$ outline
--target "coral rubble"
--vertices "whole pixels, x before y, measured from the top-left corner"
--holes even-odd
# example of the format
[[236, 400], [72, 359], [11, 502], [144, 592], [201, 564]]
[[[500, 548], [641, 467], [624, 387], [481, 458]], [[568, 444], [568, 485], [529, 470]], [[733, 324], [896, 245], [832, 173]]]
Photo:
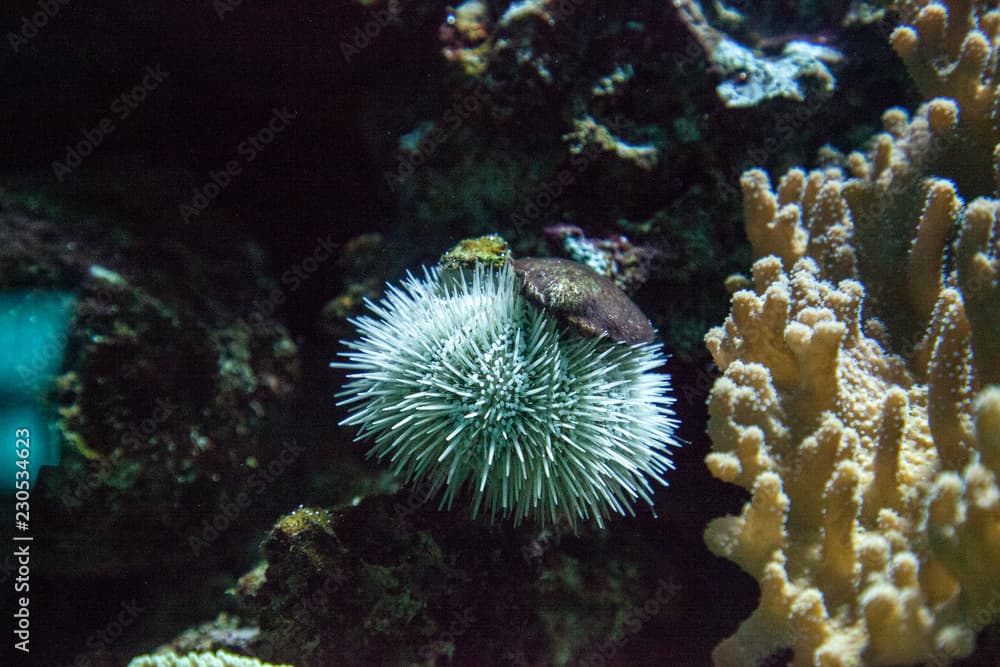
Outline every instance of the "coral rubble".
[[801, 101], [805, 99], [807, 89], [803, 82], [811, 79], [816, 81], [823, 92], [833, 92], [837, 81], [827, 65], [838, 63], [844, 58], [837, 50], [823, 45], [797, 40], [786, 43], [780, 57], [768, 57], [739, 43], [711, 25], [704, 15], [699, 3], [694, 0], [673, 0], [679, 15], [704, 50], [707, 57], [727, 78], [717, 86], [717, 93], [728, 107], [751, 107], [773, 98], [787, 98]]

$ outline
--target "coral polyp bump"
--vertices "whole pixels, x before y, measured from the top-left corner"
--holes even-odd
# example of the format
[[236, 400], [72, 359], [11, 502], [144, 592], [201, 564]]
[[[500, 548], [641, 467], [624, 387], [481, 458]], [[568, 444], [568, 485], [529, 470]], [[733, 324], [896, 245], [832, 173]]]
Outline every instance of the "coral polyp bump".
[[372, 314], [351, 320], [360, 335], [342, 354], [348, 361], [331, 364], [351, 371], [338, 405], [348, 405], [351, 414], [340, 423], [360, 427], [356, 440], [375, 438], [369, 454], [391, 461], [393, 472], [407, 483], [421, 482], [434, 495], [442, 491], [441, 506], [449, 507], [464, 488], [472, 494], [472, 517], [485, 510], [493, 520], [513, 516], [515, 524], [530, 516], [544, 525], [564, 519], [575, 528], [578, 521], [595, 521], [600, 527], [611, 513], [632, 514], [636, 499], [652, 504], [651, 479], [666, 485], [663, 475], [671, 466], [668, 447], [677, 446], [668, 375], [654, 372], [666, 362], [660, 347], [652, 343], [624, 344], [605, 337], [586, 337], [560, 326], [554, 316], [523, 298], [512, 266], [497, 269], [477, 266], [468, 273], [425, 268], [423, 279], [411, 275], [399, 286], [390, 286], [382, 301], [368, 304]]

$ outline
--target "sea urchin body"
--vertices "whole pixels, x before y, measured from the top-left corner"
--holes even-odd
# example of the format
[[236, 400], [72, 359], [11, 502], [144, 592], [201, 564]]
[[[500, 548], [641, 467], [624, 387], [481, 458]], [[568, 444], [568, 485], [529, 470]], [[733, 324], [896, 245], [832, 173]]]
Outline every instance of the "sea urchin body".
[[637, 498], [652, 504], [650, 478], [665, 484], [662, 475], [671, 465], [667, 449], [675, 444], [668, 375], [652, 372], [666, 361], [657, 344], [622, 344], [603, 338], [587, 338], [561, 328], [550, 314], [526, 301], [519, 292], [514, 271], [509, 265], [499, 270], [478, 267], [469, 274], [444, 275], [436, 269], [425, 269], [423, 280], [411, 275], [400, 287], [390, 286], [382, 301], [368, 304], [372, 314], [352, 320], [360, 335], [342, 355], [349, 361], [331, 364], [350, 371], [348, 384], [338, 396], [351, 413], [341, 424], [360, 426], [357, 439], [375, 438], [369, 454], [390, 460], [394, 472], [407, 482], [424, 481], [435, 495], [444, 489], [441, 504], [450, 506], [461, 489], [468, 488], [473, 498], [473, 517], [485, 508], [493, 519], [513, 515], [515, 523], [530, 515], [543, 523], [594, 519], [600, 526], [611, 511], [629, 515]]

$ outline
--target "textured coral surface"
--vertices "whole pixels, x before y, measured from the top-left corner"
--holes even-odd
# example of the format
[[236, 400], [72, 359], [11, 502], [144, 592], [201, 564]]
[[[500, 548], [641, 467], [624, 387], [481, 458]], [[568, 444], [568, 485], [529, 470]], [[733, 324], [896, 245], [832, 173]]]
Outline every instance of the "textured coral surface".
[[1000, 275], [1000, 229], [994, 179], [997, 170], [996, 35], [1000, 14], [983, 3], [899, 3], [907, 24], [894, 30], [892, 43], [929, 99], [911, 118], [901, 109], [890, 109], [868, 150], [840, 158], [838, 166], [808, 172], [791, 169], [773, 191], [764, 171], [749, 170], [742, 177], [745, 223], [755, 257], [752, 288], [734, 293], [730, 317], [706, 336], [708, 349], [724, 374], [711, 390], [709, 431], [714, 451], [705, 459], [715, 477], [741, 485], [753, 494], [740, 515], [716, 519], [705, 532], [710, 549], [733, 560], [760, 582], [760, 606], [713, 654], [719, 664], [748, 665], [783, 647], [792, 647], [796, 665], [947, 663], [972, 652], [979, 630], [1000, 620], [1000, 497], [997, 442]]

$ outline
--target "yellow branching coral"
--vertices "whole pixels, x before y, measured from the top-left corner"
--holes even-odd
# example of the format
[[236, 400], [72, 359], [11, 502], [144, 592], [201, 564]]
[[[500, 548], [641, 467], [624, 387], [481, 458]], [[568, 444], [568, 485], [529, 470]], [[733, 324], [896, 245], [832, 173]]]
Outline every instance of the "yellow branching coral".
[[1000, 11], [992, 7], [995, 3], [952, 0], [929, 2], [925, 0], [901, 0], [896, 3], [904, 23], [893, 32], [890, 43], [906, 64], [922, 93], [928, 98], [943, 96], [953, 99], [962, 111], [960, 126], [963, 137], [964, 163], [988, 164], [992, 160], [991, 149], [997, 145], [1000, 134], [996, 114], [998, 105], [997, 53], [995, 45], [1000, 31]]
[[[900, 109], [888, 110], [868, 152], [848, 155], [840, 168], [788, 172], [773, 190], [765, 172], [752, 169], [742, 177], [745, 222], [754, 257], [752, 289], [736, 291], [727, 322], [709, 332], [705, 342], [724, 375], [714, 385], [709, 404], [713, 452], [705, 459], [714, 476], [745, 487], [752, 495], [741, 515], [716, 519], [705, 532], [712, 552], [734, 560], [761, 583], [760, 607], [713, 654], [718, 665], [752, 665], [777, 649], [792, 647], [795, 665], [896, 665], [931, 661], [939, 665], [971, 652], [978, 630], [1000, 620], [1000, 283], [1000, 209], [993, 178], [997, 168], [997, 37], [1000, 13], [957, 1], [899, 3], [907, 25], [895, 30], [893, 43], [928, 96], [937, 95], [911, 117]], [[966, 205], [959, 192], [979, 197]]]
[[863, 289], [857, 281], [845, 280], [836, 285], [819, 278], [820, 268], [811, 258], [803, 258], [786, 274], [776, 256], [767, 256], [754, 263], [754, 289], [736, 293], [731, 317], [707, 336], [708, 347], [725, 374], [714, 386], [710, 403], [710, 432], [715, 448], [706, 460], [715, 477], [746, 487], [753, 495], [741, 516], [717, 519], [705, 533], [711, 550], [735, 561], [761, 582], [761, 607], [714, 654], [718, 664], [751, 665], [781, 646], [793, 646], [797, 664], [909, 664], [939, 654], [950, 658], [970, 652], [977, 629], [1000, 616], [1000, 493], [997, 486], [1000, 388], [990, 387], [973, 403], [968, 400], [974, 370], [968, 363], [969, 328], [958, 290], [944, 288], [933, 319], [929, 379], [920, 383], [902, 357], [887, 353], [877, 341], [865, 335], [862, 321]]
[[[822, 278], [835, 282], [845, 278], [859, 278], [868, 288], [867, 309], [881, 320], [894, 338], [907, 337], [927, 324], [943, 280], [945, 246], [960, 214], [961, 204], [951, 180], [926, 178], [931, 161], [955, 144], [958, 112], [952, 100], [936, 99], [922, 106], [911, 120], [900, 108], [889, 109], [883, 116], [884, 132], [876, 136], [868, 156], [857, 151], [846, 158], [847, 174], [836, 168], [806, 172], [796, 168], [786, 173], [773, 193], [767, 175], [759, 169], [746, 172], [741, 179], [747, 234], [756, 258], [771, 253], [781, 258], [787, 270], [803, 255], [817, 259]], [[888, 265], [896, 270], [885, 272]]]
[[996, 200], [978, 199], [971, 203], [965, 213], [965, 221], [956, 245], [957, 277], [958, 286], [964, 294], [969, 317], [972, 323], [972, 344], [982, 383], [1000, 384], [1000, 333], [1000, 233], [1000, 205]]
[[[733, 560], [761, 582], [761, 604], [735, 635], [718, 647], [714, 657], [721, 665], [754, 665], [777, 648], [792, 646], [797, 664], [847, 664], [863, 658], [867, 664], [904, 664], [922, 659], [938, 648], [934, 638], [958, 623], [957, 612], [939, 615], [938, 607], [954, 599], [955, 583], [935, 585], [935, 597], [925, 591], [919, 576], [921, 562], [931, 560], [921, 524], [927, 481], [941, 465], [927, 426], [927, 386], [916, 383], [900, 357], [888, 354], [861, 330], [862, 285], [850, 279], [835, 285], [820, 278], [820, 267], [810, 258], [801, 259], [787, 274], [776, 256], [768, 256], [754, 263], [754, 289], [734, 294], [733, 312], [724, 325], [711, 331], [706, 342], [724, 374], [714, 386], [710, 403], [710, 432], [715, 448], [706, 460], [715, 477], [742, 485], [754, 494], [741, 516], [716, 519], [705, 533], [710, 550]], [[957, 653], [971, 649], [972, 631], [967, 629], [951, 649]]]

